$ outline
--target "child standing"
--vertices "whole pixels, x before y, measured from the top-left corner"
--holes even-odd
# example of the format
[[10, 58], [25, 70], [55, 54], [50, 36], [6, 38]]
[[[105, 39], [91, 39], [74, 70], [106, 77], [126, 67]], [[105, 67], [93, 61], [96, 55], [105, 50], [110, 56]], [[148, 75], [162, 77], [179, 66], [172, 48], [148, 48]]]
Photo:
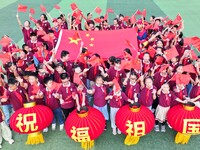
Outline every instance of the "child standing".
[[116, 114], [121, 107], [123, 106], [125, 101], [127, 101], [131, 103], [135, 102], [134, 101], [129, 99], [125, 94], [124, 92], [121, 92], [121, 89], [117, 90], [116, 86], [114, 86], [113, 91], [104, 99], [109, 100], [110, 100], [110, 112], [111, 126], [113, 135], [116, 135], [118, 131], [118, 134], [121, 134], [121, 132], [118, 128], [117, 132], [116, 129], [115, 118]]
[[176, 98], [175, 94], [171, 91], [170, 90], [169, 84], [165, 83], [167, 84], [163, 84], [160, 89], [159, 89], [157, 93], [159, 97], [159, 103], [156, 109], [155, 116], [156, 119], [155, 124], [154, 130], [157, 132], [159, 132], [160, 131], [159, 127], [159, 123], [161, 123], [161, 128], [161, 132], [166, 132], [165, 126], [166, 122], [166, 116], [170, 108], [172, 100], [175, 100], [180, 103], [184, 103], [186, 101], [183, 101], [177, 97]]
[[10, 129], [6, 124], [4, 120], [5, 118], [5, 117], [1, 109], [0, 110], [0, 148], [2, 148], [2, 144], [1, 146], [2, 142], [2, 136], [7, 142], [8, 140], [9, 144], [13, 144], [14, 142], [14, 140], [12, 138], [12, 133]]
[[[96, 77], [95, 84], [91, 90], [87, 90], [88, 94], [94, 95], [94, 102], [93, 107], [97, 109], [103, 113], [101, 114], [103, 114], [106, 121], [110, 120], [109, 119], [107, 107], [107, 103], [105, 98], [106, 98], [107, 93], [106, 89], [107, 90], [105, 85], [103, 85], [104, 81], [102, 76], [100, 75], [99, 75]], [[105, 125], [105, 130], [107, 130], [107, 122]]]
[[[56, 98], [56, 94], [57, 90], [56, 92], [57, 89], [53, 89], [52, 86], [53, 88], [53, 81], [51, 77], [47, 77], [44, 79], [44, 83], [46, 87], [46, 88], [41, 91], [43, 92], [39, 93], [45, 97], [45, 105], [47, 106], [53, 111], [54, 117], [52, 124], [52, 130], [55, 130], [56, 128], [56, 118], [58, 119], [60, 126], [60, 131], [62, 131], [64, 126], [64, 121], [61, 108], [60, 107], [58, 99]], [[46, 133], [48, 131], [47, 127], [46, 129]]]

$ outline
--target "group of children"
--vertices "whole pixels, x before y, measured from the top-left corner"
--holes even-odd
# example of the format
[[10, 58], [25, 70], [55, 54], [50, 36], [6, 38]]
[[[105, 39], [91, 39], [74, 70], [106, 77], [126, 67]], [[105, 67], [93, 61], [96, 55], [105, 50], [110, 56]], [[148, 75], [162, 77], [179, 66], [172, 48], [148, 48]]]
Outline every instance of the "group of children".
[[[117, 128], [115, 124], [115, 116], [118, 110], [124, 105], [137, 102], [151, 110], [155, 115], [155, 131], [159, 133], [160, 129], [159, 124], [161, 124], [161, 132], [165, 132], [166, 116], [169, 109], [175, 105], [190, 101], [195, 103], [197, 107], [200, 107], [200, 57], [193, 58], [193, 50], [189, 45], [185, 45], [183, 39], [183, 19], [180, 24], [166, 23], [165, 18], [152, 16], [148, 23], [143, 16], [136, 23], [125, 22], [123, 14], [114, 19], [114, 25], [109, 25], [107, 20], [100, 16], [102, 22], [95, 26], [91, 13], [88, 13], [84, 26], [86, 30], [115, 30], [129, 28], [135, 28], [138, 34], [138, 49], [137, 58], [132, 57], [132, 51], [128, 48], [122, 50], [123, 58], [118, 58], [111, 56], [106, 60], [101, 58], [101, 54], [91, 53], [90, 50], [84, 47], [84, 40], [81, 44], [81, 50], [80, 54], [75, 61], [70, 61], [70, 54], [67, 50], [63, 50], [59, 59], [55, 59], [55, 52], [54, 48], [56, 44], [60, 29], [82, 30], [81, 23], [76, 24], [77, 19], [73, 16], [67, 19], [63, 13], [57, 19], [52, 19], [53, 23], [53, 28], [48, 21], [46, 14], [42, 14], [39, 20], [34, 19], [30, 14], [30, 19], [35, 23], [36, 29], [31, 29], [29, 21], [25, 21], [23, 26], [21, 23], [18, 15], [16, 16], [24, 37], [24, 43], [21, 50], [16, 52], [17, 45], [10, 43], [2, 48], [2, 55], [9, 52], [11, 57], [10, 61], [5, 63], [1, 69], [0, 86], [0, 97], [3, 113], [1, 113], [0, 120], [5, 122], [9, 127], [9, 120], [12, 108], [15, 111], [23, 107], [23, 103], [34, 101], [39, 105], [45, 105], [53, 111], [54, 117], [52, 124], [52, 130], [56, 130], [56, 122], [59, 121], [59, 129], [63, 131], [64, 123], [70, 113], [75, 109], [79, 110], [83, 106], [91, 106], [101, 111], [104, 116], [106, 121], [108, 121], [110, 116], [112, 132], [114, 135], [122, 133]], [[180, 55], [167, 59], [165, 51], [174, 46]], [[134, 59], [139, 63], [140, 67], [125, 68]], [[50, 34], [53, 38], [53, 43], [44, 41], [43, 34]], [[188, 72], [183, 68], [190, 65], [195, 72]], [[182, 76], [189, 78], [187, 83], [183, 82]], [[154, 49], [153, 56], [149, 49], [150, 47]], [[93, 59], [98, 60], [98, 63], [91, 63]], [[48, 127], [43, 131], [48, 133]], [[9, 143], [13, 142], [10, 137]], [[105, 130], [108, 128], [106, 122]], [[154, 26], [154, 28], [149, 28], [149, 26]], [[47, 13], [48, 16], [52, 17]]]

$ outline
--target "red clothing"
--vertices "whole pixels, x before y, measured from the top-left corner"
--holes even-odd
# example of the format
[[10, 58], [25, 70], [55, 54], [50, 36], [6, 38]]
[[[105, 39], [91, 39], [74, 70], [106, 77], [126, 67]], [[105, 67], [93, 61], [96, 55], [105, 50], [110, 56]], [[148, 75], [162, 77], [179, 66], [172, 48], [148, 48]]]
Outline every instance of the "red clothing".
[[110, 26], [110, 30], [117, 30], [121, 29], [121, 26], [117, 25], [118, 26], [112, 25]]
[[152, 89], [148, 89], [145, 87], [141, 90], [140, 94], [139, 101], [140, 104], [145, 106], [148, 107], [152, 106], [153, 102], [153, 96], [152, 92], [154, 88], [156, 91], [156, 87], [154, 85]]
[[89, 106], [89, 103], [87, 97], [87, 91], [85, 87], [82, 91], [78, 89], [77, 88], [77, 93], [79, 98], [79, 102], [80, 106], [81, 106], [83, 102], [83, 97], [85, 93], [85, 106]]
[[[28, 90], [28, 94], [29, 98], [32, 96], [37, 95], [38, 92], [43, 90], [44, 88], [44, 86], [43, 85], [39, 83], [40, 84], [34, 85], [29, 85]], [[44, 105], [44, 99], [42, 98], [39, 99], [38, 98], [32, 99], [34, 100], [30, 99], [30, 101], [35, 101], [37, 105]]]
[[57, 91], [57, 89], [52, 89], [54, 90], [50, 91], [46, 88], [45, 87], [42, 91], [45, 97], [45, 105], [47, 106], [52, 110], [54, 110], [60, 107], [59, 102], [59, 100], [54, 97], [53, 94], [55, 94]]
[[167, 107], [171, 106], [171, 104], [174, 100], [175, 102], [176, 97], [177, 98], [173, 92], [171, 90], [168, 94], [164, 94], [162, 91], [159, 97], [159, 105], [163, 107]]
[[[200, 85], [194, 85], [192, 88], [191, 92], [190, 93], [190, 98], [194, 98], [200, 95]], [[200, 101], [200, 99], [196, 100], [199, 101]]]
[[75, 101], [72, 97], [72, 95], [78, 94], [77, 93], [77, 91], [75, 85], [73, 83], [69, 83], [71, 84], [67, 87], [64, 87], [63, 85], [59, 88], [58, 93], [62, 95], [62, 98], [64, 101], [63, 105], [62, 103], [61, 106], [63, 109], [67, 109], [75, 107]]
[[24, 27], [23, 26], [22, 31], [24, 39], [24, 43], [26, 43], [27, 45], [27, 43], [30, 39], [30, 35], [33, 31], [33, 29], [31, 28], [27, 29]]
[[162, 85], [168, 81], [170, 79], [168, 75], [165, 77], [162, 76], [160, 72], [156, 72], [158, 73], [155, 73], [154, 78], [154, 87], [155, 85], [157, 89], [160, 89]]
[[[182, 89], [178, 92], [175, 92], [174, 90], [177, 89], [176, 85], [173, 89], [174, 93], [176, 97], [177, 96], [179, 99], [184, 100], [184, 98], [188, 96], [187, 91], [187, 90], [184, 86], [184, 89]], [[174, 106], [180, 103], [174, 100], [173, 102], [172, 100], [172, 106]]]
[[134, 100], [134, 94], [137, 93], [137, 96], [140, 92], [140, 86], [137, 82], [135, 85], [131, 85], [129, 81], [126, 86], [125, 94], [126, 94], [129, 99]]
[[4, 47], [2, 47], [2, 51], [5, 52], [12, 52], [13, 49], [17, 47], [13, 44], [9, 44], [8, 46]]
[[105, 98], [107, 95], [106, 90], [106, 86], [102, 85], [103, 86], [97, 86], [96, 83], [93, 87], [94, 91], [95, 89], [94, 96], [94, 105], [99, 106], [97, 107], [102, 107], [106, 105], [107, 103], [105, 99]]
[[10, 103], [12, 106], [14, 110], [15, 111], [21, 108], [23, 108], [23, 104], [26, 102], [27, 102], [25, 94], [26, 92], [24, 88], [20, 87], [19, 87], [14, 91], [7, 90], [6, 95], [8, 98], [10, 102]]
[[95, 81], [96, 76], [100, 74], [101, 73], [99, 69], [99, 67], [100, 66], [96, 65], [92, 67], [91, 67], [89, 71], [88, 72], [88, 79], [91, 81]]
[[57, 61], [63, 63], [65, 71], [70, 75], [70, 78], [72, 82], [73, 80], [73, 76], [74, 72], [73, 67], [73, 62], [70, 61], [64, 62], [61, 60]]
[[107, 72], [107, 73], [109, 77], [108, 76], [108, 81], [112, 81], [115, 77], [121, 86], [122, 84], [122, 79], [126, 77], [125, 71], [123, 69], [118, 71], [113, 67], [110, 67]]
[[120, 92], [122, 93], [118, 96], [113, 94], [115, 93], [113, 91], [108, 95], [112, 95], [113, 97], [114, 98], [110, 99], [110, 107], [115, 108], [120, 108], [124, 105], [125, 101], [128, 101], [128, 97], [126, 96], [124, 92]]
[[47, 34], [48, 32], [48, 30], [51, 29], [50, 23], [46, 20], [44, 21], [38, 20], [38, 22], [42, 28]]
[[[1, 96], [5, 95], [6, 97], [6, 91], [8, 91], [4, 88], [6, 87], [0, 86], [0, 96]], [[5, 102], [1, 102], [1, 105], [9, 105], [10, 103], [9, 99]]]
[[3, 115], [1, 111], [0, 113], [0, 123], [4, 121], [3, 119]]
[[26, 42], [28, 43], [27, 44], [32, 51], [33, 53], [39, 51], [37, 49], [37, 45], [38, 41], [33, 42], [30, 40]]

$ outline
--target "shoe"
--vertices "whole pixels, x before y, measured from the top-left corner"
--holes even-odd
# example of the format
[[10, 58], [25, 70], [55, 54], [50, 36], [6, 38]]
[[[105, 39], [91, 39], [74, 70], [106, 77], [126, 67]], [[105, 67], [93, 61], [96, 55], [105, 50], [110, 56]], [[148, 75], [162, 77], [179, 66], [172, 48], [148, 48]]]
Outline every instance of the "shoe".
[[154, 128], [155, 133], [156, 132], [160, 132], [159, 125], [155, 125]]
[[161, 128], [161, 132], [166, 132], [165, 125], [162, 125]]
[[60, 131], [63, 131], [64, 127], [64, 124], [61, 124], [60, 127]]
[[117, 128], [113, 128], [112, 130], [112, 134], [115, 135], [117, 134], [116, 129]]
[[0, 145], [0, 150], [2, 147], [2, 145]]
[[47, 133], [48, 132], [48, 128], [46, 128], [42, 130], [44, 131], [42, 132]]
[[118, 134], [121, 134], [121, 132], [118, 128]]
[[52, 124], [52, 130], [54, 131], [56, 128], [56, 124], [54, 124], [56, 123]]
[[10, 143], [8, 144], [13, 144], [14, 142], [14, 140], [12, 139], [8, 141]]

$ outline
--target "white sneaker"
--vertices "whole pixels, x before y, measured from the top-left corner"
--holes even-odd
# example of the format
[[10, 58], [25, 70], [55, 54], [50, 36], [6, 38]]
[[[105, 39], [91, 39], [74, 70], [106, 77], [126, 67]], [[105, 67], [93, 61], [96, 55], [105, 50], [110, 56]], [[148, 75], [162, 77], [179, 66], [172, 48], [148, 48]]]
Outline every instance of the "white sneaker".
[[111, 129], [113, 130], [112, 133], [114, 135], [118, 134], [117, 133], [116, 130], [116, 128]]
[[165, 125], [162, 125], [161, 128], [161, 132], [166, 132]]
[[159, 125], [155, 125], [154, 128], [155, 132], [160, 132]]
[[13, 144], [14, 142], [14, 140], [12, 139], [8, 141], [10, 143], [8, 144]]
[[56, 123], [52, 124], [52, 130], [54, 131], [56, 128]]
[[118, 128], [118, 134], [121, 134], [121, 132]]
[[0, 145], [0, 150], [2, 147], [2, 145]]
[[42, 132], [47, 133], [48, 132], [48, 128], [46, 128], [42, 130], [44, 131]]
[[60, 131], [63, 131], [64, 127], [64, 124], [61, 124], [60, 127]]

